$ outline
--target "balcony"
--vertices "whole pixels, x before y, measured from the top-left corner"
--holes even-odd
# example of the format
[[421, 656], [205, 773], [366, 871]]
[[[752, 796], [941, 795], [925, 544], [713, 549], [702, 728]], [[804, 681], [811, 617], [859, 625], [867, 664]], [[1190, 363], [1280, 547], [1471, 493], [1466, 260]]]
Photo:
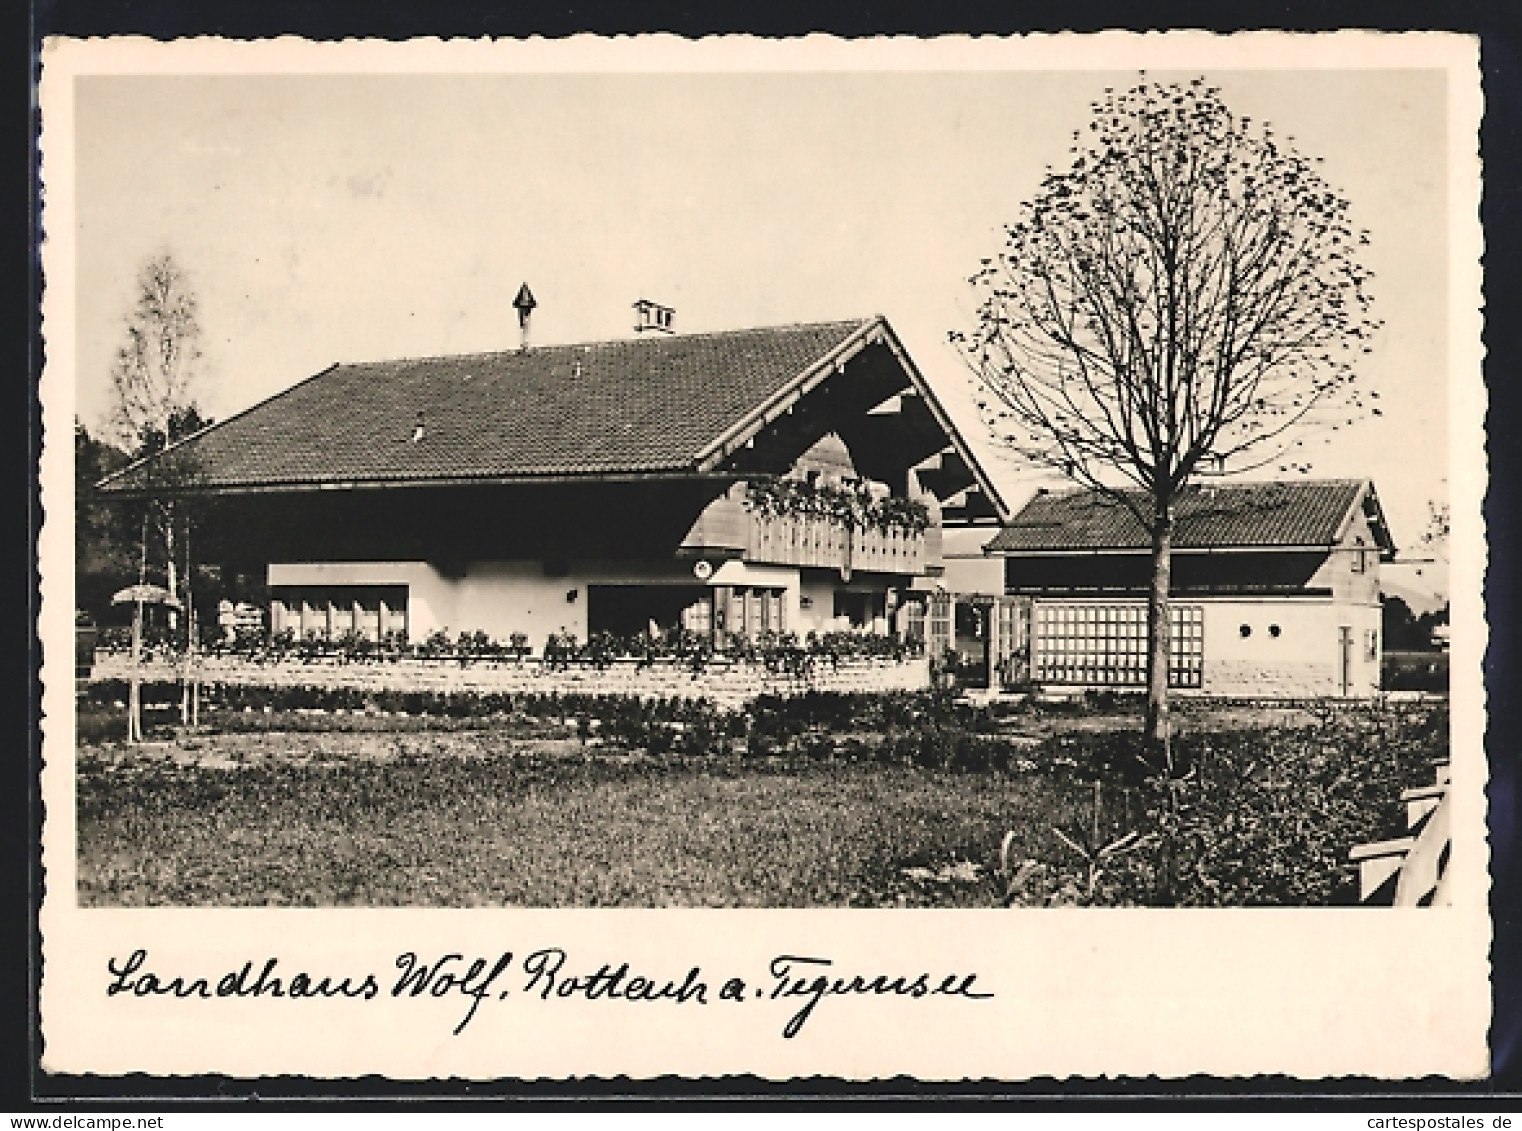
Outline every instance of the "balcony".
[[688, 557], [739, 558], [747, 563], [832, 569], [842, 571], [918, 575], [935, 571], [940, 564], [940, 529], [933, 526], [917, 533], [894, 527], [851, 527], [831, 517], [804, 514], [768, 515], [747, 509], [742, 500], [724, 495], [708, 506], [685, 537], [679, 552]]

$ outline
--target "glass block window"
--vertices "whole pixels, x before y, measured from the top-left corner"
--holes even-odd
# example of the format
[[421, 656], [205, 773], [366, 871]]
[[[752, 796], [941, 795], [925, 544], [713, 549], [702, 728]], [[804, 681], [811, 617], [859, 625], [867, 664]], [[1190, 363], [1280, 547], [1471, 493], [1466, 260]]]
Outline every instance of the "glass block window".
[[[1145, 687], [1147, 662], [1146, 608], [1139, 605], [1036, 605], [1033, 621], [1033, 644], [1034, 678], [1039, 683]], [[1169, 686], [1196, 689], [1202, 685], [1203, 655], [1203, 607], [1171, 604]]]
[[1203, 661], [1203, 607], [1170, 605], [1170, 636], [1169, 687], [1198, 688], [1202, 686]]

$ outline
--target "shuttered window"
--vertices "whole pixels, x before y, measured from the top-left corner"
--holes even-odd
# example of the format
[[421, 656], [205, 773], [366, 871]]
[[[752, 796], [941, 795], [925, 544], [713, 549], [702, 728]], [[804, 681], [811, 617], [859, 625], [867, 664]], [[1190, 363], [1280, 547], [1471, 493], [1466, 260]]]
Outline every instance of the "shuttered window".
[[407, 587], [394, 585], [350, 585], [346, 586], [277, 586], [271, 588], [271, 632], [278, 633], [290, 630], [297, 639], [337, 640], [348, 636], [356, 636], [375, 641], [392, 634], [407, 639]]

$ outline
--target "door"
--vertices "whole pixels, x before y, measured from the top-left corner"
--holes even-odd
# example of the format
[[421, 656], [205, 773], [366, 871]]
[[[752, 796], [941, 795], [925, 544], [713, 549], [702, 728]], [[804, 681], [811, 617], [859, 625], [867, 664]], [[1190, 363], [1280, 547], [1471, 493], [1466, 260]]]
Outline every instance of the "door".
[[1353, 655], [1353, 631], [1350, 625], [1339, 626], [1339, 693], [1343, 698], [1351, 694]]
[[990, 665], [991, 659], [989, 625], [992, 606], [991, 598], [963, 596], [954, 602], [951, 616], [953, 639], [952, 647], [957, 656], [958, 680], [968, 687], [989, 686]]

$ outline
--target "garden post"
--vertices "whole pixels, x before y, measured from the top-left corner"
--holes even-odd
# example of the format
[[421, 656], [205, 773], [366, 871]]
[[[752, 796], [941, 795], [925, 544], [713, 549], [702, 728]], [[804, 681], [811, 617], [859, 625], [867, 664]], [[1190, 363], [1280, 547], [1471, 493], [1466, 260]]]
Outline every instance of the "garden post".
[[140, 594], [134, 605], [134, 614], [131, 645], [131, 677], [129, 687], [128, 726], [128, 741], [133, 743], [142, 741], [141, 715], [140, 664], [142, 633], [143, 603]]

